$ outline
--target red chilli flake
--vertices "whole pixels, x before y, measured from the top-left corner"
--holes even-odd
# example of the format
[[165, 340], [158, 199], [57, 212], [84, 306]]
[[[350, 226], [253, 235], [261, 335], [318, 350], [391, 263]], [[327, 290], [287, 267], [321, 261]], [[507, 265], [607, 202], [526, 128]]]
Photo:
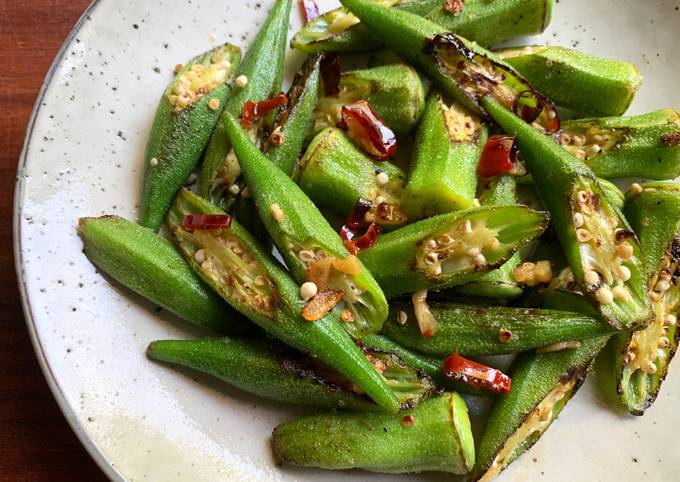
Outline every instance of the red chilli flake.
[[305, 22], [307, 23], [320, 15], [320, 11], [318, 5], [315, 0], [300, 0], [300, 7], [302, 11]]
[[324, 94], [327, 96], [337, 96], [340, 92], [341, 67], [339, 54], [335, 53], [327, 53], [322, 58], [320, 66], [320, 71], [324, 87]]
[[560, 130], [561, 125], [559, 116], [553, 104], [533, 91], [526, 90], [517, 95], [513, 108], [515, 114], [521, 118], [526, 122], [530, 124], [537, 120], [543, 114], [542, 125], [550, 132], [556, 132]]
[[464, 0], [445, 0], [444, 5], [444, 10], [454, 15], [458, 15], [463, 11], [464, 5]]
[[[356, 255], [359, 251], [371, 248], [378, 240], [382, 227], [374, 222], [368, 223], [366, 220], [366, 214], [372, 209], [372, 203], [366, 199], [360, 198], [357, 202], [354, 209], [345, 222], [339, 233], [347, 249], [351, 254]], [[363, 235], [357, 236], [362, 229], [366, 229]]]
[[397, 145], [396, 137], [394, 133], [364, 99], [351, 104], [342, 107], [342, 121], [339, 126], [347, 131], [348, 136], [366, 152], [376, 160], [382, 161], [395, 156]]
[[511, 383], [511, 379], [499, 370], [492, 368], [464, 358], [457, 354], [453, 354], [444, 360], [443, 372], [445, 376], [455, 381], [465, 383], [473, 388], [477, 390], [483, 390], [499, 394], [506, 394], [510, 391]]
[[202, 230], [209, 230], [226, 229], [230, 227], [232, 219], [230, 215], [214, 215], [198, 214], [196, 215], [184, 215], [180, 228], [187, 231]]
[[282, 92], [274, 97], [257, 102], [247, 101], [244, 105], [241, 114], [241, 123], [244, 128], [250, 128], [253, 122], [260, 119], [278, 107], [285, 106], [288, 104], [288, 97]]
[[482, 178], [491, 178], [500, 174], [511, 171], [517, 161], [518, 153], [518, 149], [516, 140], [513, 136], [499, 135], [492, 135], [485, 144], [477, 170], [478, 176]]

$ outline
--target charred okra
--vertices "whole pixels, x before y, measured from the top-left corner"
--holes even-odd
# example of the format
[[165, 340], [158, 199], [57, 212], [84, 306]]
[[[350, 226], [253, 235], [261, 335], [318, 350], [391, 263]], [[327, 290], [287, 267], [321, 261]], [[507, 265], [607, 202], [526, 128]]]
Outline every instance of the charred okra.
[[486, 141], [488, 130], [479, 118], [456, 103], [447, 105], [438, 93], [432, 93], [428, 100], [425, 114], [417, 132], [415, 149], [408, 182], [404, 191], [403, 208], [410, 220], [416, 220], [435, 215], [472, 207], [477, 187], [477, 175], [476, 171], [482, 147]]
[[282, 424], [275, 428], [272, 438], [274, 456], [280, 462], [294, 465], [338, 470], [347, 469], [363, 469], [376, 472], [399, 473], [429, 471], [438, 471], [460, 474], [468, 473], [475, 463], [474, 443], [467, 408], [463, 399], [457, 393], [446, 393], [438, 397], [426, 401], [413, 410], [396, 416], [371, 413], [334, 413], [305, 417]]
[[430, 289], [439, 289], [462, 284], [472, 280], [507, 261], [522, 245], [541, 235], [547, 224], [547, 215], [521, 206], [503, 206], [499, 207], [485, 207], [445, 214], [417, 222], [383, 235], [373, 247], [360, 253], [359, 257], [379, 282], [388, 297]]
[[[375, 162], [353, 143], [341, 129], [329, 128], [321, 132], [314, 138], [300, 162], [297, 175], [299, 186], [316, 205], [331, 210], [346, 219], [354, 209], [358, 200], [363, 199], [371, 203], [371, 213], [381, 224], [404, 224], [407, 219], [401, 209], [403, 189], [406, 177], [402, 170], [388, 162]], [[389, 220], [382, 213], [389, 213]]]
[[680, 113], [671, 109], [664, 109], [638, 116], [583, 119], [564, 122], [561, 143], [571, 153], [590, 167], [597, 176], [608, 179], [630, 177], [664, 180], [680, 177]]
[[[304, 308], [303, 292], [276, 260], [241, 226], [212, 205], [183, 188], [178, 195], [169, 213], [168, 224], [185, 258], [200, 277], [232, 306], [277, 339], [302, 352], [313, 355], [346, 377], [363, 390], [381, 407], [392, 412], [398, 411], [400, 404], [380, 374], [376, 371], [337, 320], [332, 316], [322, 313], [313, 324], [301, 316]], [[203, 220], [211, 221], [213, 215], [224, 221], [224, 227], [219, 229], [209, 225], [201, 226]], [[198, 227], [191, 226], [195, 218]], [[285, 176], [280, 170], [272, 165], [281, 175]], [[191, 222], [187, 225], [187, 216]]]
[[530, 46], [506, 49], [496, 52], [504, 61], [511, 65], [539, 91], [558, 105], [570, 110], [580, 117], [589, 116], [619, 116], [626, 112], [641, 84], [641, 74], [635, 66], [627, 62], [600, 58], [572, 49], [553, 46]]
[[[355, 256], [349, 254], [340, 237], [328, 223], [315, 205], [291, 179], [266, 158], [252, 142], [234, 117], [227, 113], [226, 123], [229, 139], [240, 160], [243, 172], [262, 220], [284, 259], [294, 278], [300, 283], [307, 283], [310, 288], [310, 307], [323, 305], [324, 309], [334, 310], [344, 322], [344, 326], [356, 336], [379, 331], [387, 315], [387, 302], [380, 287], [371, 274]], [[334, 301], [322, 303], [324, 299]]]
[[582, 384], [595, 358], [606, 342], [607, 336], [581, 342], [580, 348], [564, 350], [556, 353], [524, 352], [514, 363], [511, 371], [512, 385], [509, 394], [496, 399], [489, 416], [479, 445], [477, 461], [471, 480], [485, 482], [492, 480], [510, 464], [533, 446], [558, 416], [568, 402]]
[[490, 96], [482, 100], [488, 112], [508, 134], [516, 136], [519, 143], [521, 154], [534, 179], [537, 191], [546, 208], [550, 211], [551, 219], [576, 281], [581, 288], [591, 299], [602, 315], [611, 325], [620, 330], [640, 329], [650, 323], [652, 316], [647, 295], [646, 281], [642, 269], [641, 251], [638, 241], [623, 215], [607, 198], [591, 170], [551, 139], [506, 109]]
[[320, 98], [314, 116], [314, 133], [318, 132], [327, 127], [335, 127], [342, 119], [342, 107], [364, 99], [397, 135], [408, 135], [418, 123], [423, 112], [425, 104], [425, 95], [422, 82], [416, 70], [406, 64], [396, 64], [346, 72], [341, 75], [339, 89], [339, 93], [335, 95], [326, 95]]
[[140, 224], [156, 231], [160, 228], [176, 192], [185, 182], [197, 165], [213, 131], [231, 91], [231, 81], [240, 61], [240, 48], [226, 44], [194, 58], [178, 71], [175, 78], [165, 91], [158, 107], [146, 148], [145, 165], [140, 212]]
[[98, 218], [81, 218], [78, 227], [78, 233], [83, 242], [84, 252], [90, 261], [100, 270], [136, 293], [188, 321], [224, 333], [242, 333], [249, 330], [249, 322], [223, 301], [194, 273], [174, 247], [166, 240], [149, 229], [115, 216], [106, 216]]

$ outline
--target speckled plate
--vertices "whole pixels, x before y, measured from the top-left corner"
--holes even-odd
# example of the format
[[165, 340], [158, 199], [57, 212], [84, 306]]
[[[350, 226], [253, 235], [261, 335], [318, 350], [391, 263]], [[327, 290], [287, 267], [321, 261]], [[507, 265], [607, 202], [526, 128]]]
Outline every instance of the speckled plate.
[[[396, 477], [355, 472], [335, 473], [277, 467], [270, 456], [269, 439], [273, 426], [299, 413], [300, 409], [256, 398], [188, 372], [175, 371], [145, 359], [146, 344], [155, 339], [194, 336], [200, 333], [101, 277], [83, 255], [75, 226], [80, 216], [110, 213], [136, 219], [144, 147], [157, 101], [170, 76], [173, 66], [210, 47], [210, 34], [246, 47], [273, 1], [159, 0], [95, 0], [68, 38], [47, 77], [36, 105], [19, 165], [15, 213], [16, 259], [27, 322], [44, 373], [68, 421], [102, 469], [114, 480], [142, 481], [289, 480], [321, 481], [342, 480], [451, 480], [439, 474]], [[680, 449], [680, 371], [672, 371], [656, 403], [644, 418], [620, 417], [605, 409], [588, 383], [539, 443], [500, 477], [499, 481], [663, 481], [680, 480], [677, 464]], [[587, 51], [636, 63], [646, 79], [631, 111], [637, 113], [668, 106], [680, 107], [680, 58], [676, 54], [680, 33], [679, 0], [570, 0], [558, 2], [550, 30], [534, 41], [575, 46]], [[291, 65], [298, 65], [300, 59], [291, 54]], [[300, 25], [295, 13], [293, 30]]]

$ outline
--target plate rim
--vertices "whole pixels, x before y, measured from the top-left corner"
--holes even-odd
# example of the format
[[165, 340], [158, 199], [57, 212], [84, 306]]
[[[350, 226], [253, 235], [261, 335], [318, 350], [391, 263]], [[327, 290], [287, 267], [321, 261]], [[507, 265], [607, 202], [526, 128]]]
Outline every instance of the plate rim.
[[124, 478], [100, 450], [83, 424], [79, 422], [75, 410], [68, 401], [49, 364], [36, 327], [30, 300], [28, 296], [23, 267], [23, 256], [21, 246], [21, 218], [26, 185], [24, 174], [28, 160], [29, 148], [32, 141], [36, 120], [41, 109], [46, 92], [53, 80], [56, 72], [68, 49], [101, 0], [92, 0], [81, 15], [62, 43], [43, 80], [30, 115], [17, 165], [13, 207], [13, 245], [14, 263], [22, 310], [32, 346], [42, 373], [52, 395], [65, 419], [83, 447], [108, 479], [118, 482], [126, 482]]

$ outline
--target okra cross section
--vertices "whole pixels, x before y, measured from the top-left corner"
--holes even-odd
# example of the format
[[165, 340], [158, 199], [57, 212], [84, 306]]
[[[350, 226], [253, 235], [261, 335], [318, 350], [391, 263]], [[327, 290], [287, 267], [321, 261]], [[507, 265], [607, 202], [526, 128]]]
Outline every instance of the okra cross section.
[[341, 300], [335, 307], [335, 311], [344, 322], [344, 326], [354, 335], [378, 332], [387, 315], [387, 302], [380, 287], [371, 274], [356, 257], [349, 254], [338, 234], [334, 231], [314, 204], [292, 179], [267, 159], [251, 141], [234, 117], [227, 115], [226, 122], [229, 138], [240, 160], [243, 172], [262, 220], [284, 259], [294, 278], [300, 283], [313, 282], [320, 294], [329, 291], [342, 294]]
[[373, 247], [360, 253], [359, 257], [374, 275], [388, 297], [430, 289], [439, 289], [465, 283], [505, 262], [524, 244], [541, 235], [547, 225], [547, 215], [521, 206], [479, 207], [478, 208], [446, 214], [423, 220], [398, 229], [381, 237]]
[[637, 239], [620, 210], [615, 207], [604, 193], [591, 170], [549, 137], [540, 132], [506, 109], [491, 97], [485, 97], [484, 106], [497, 123], [509, 134], [517, 137], [521, 153], [534, 180], [536, 189], [545, 207], [550, 211], [551, 219], [576, 281], [584, 292], [589, 296], [602, 315], [611, 325], [620, 330], [640, 329], [651, 321], [651, 312], [647, 296], [646, 281], [642, 272], [642, 253]]

